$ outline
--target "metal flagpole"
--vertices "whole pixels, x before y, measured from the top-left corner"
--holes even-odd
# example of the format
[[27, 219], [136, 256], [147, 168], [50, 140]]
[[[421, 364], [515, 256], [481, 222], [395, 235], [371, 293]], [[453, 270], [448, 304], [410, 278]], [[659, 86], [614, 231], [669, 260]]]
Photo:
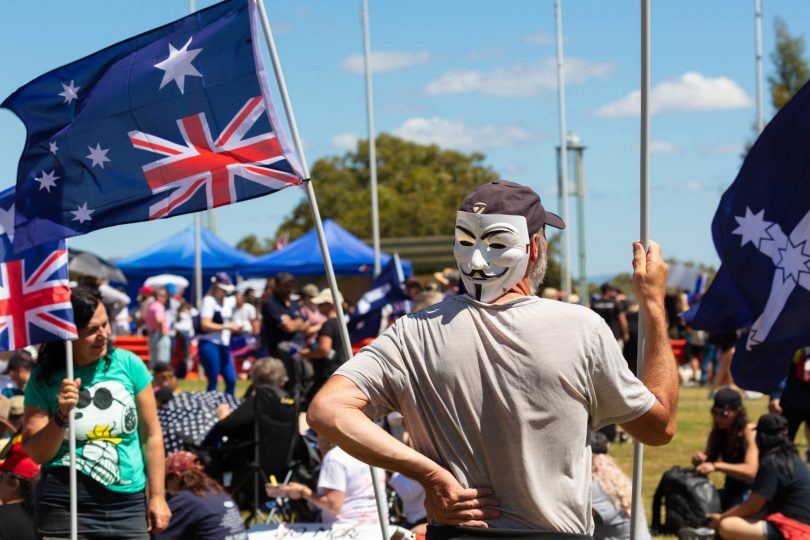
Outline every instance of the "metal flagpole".
[[[294, 146], [300, 161], [307, 197], [315, 226], [328, 280], [332, 294], [335, 299], [339, 298], [337, 284], [316, 199], [312, 181], [309, 177], [309, 170], [298, 131], [297, 125], [281, 67], [263, 0], [255, 0], [259, 9], [267, 45], [273, 66]], [[384, 492], [378, 488], [376, 467], [370, 467], [373, 485], [383, 540], [389, 540], [388, 526], [385, 516]], [[340, 329], [342, 345], [347, 359], [353, 357], [344, 312], [341, 303], [336, 301], [335, 305]]]
[[[195, 230], [194, 239], [194, 280], [195, 304], [198, 309], [201, 307], [202, 299], [202, 274], [201, 251], [201, 241], [202, 215], [199, 211], [194, 214], [194, 226]], [[195, 0], [189, 0], [189, 14], [196, 12], [196, 4]], [[211, 221], [213, 214], [209, 212], [209, 221]]]
[[[640, 141], [640, 240], [645, 249], [648, 245], [649, 169], [649, 160], [650, 125], [649, 114], [650, 77], [650, 0], [641, 0], [641, 82]], [[631, 540], [637, 540], [639, 528], [643, 526], [641, 522], [642, 511], [641, 506], [641, 487], [643, 472], [643, 445], [636, 439], [634, 445], [631, 521]], [[639, 317], [638, 330], [639, 341], [637, 355], [637, 373], [639, 377], [643, 371], [644, 330], [643, 325], [643, 317]]]
[[[76, 463], [76, 443], [75, 420], [75, 407], [69, 411], [68, 420], [69, 458], [69, 479], [70, 501], [70, 540], [77, 540], [78, 526], [77, 474]], [[74, 380], [73, 359], [73, 351], [71, 341], [65, 341], [66, 373], [66, 377], [72, 381]]]
[[763, 93], [762, 47], [762, 7], [761, 0], [755, 0], [755, 36], [756, 58], [757, 111], [757, 134], [761, 133], [764, 128]]
[[366, 92], [367, 118], [368, 126], [369, 162], [372, 222], [372, 233], [374, 256], [374, 269], [373, 273], [375, 277], [381, 272], [380, 261], [379, 211], [378, 200], [377, 179], [376, 136], [374, 125], [372, 82], [372, 74], [368, 6], [367, 0], [362, 0], [362, 18], [364, 42], [364, 57]]
[[[557, 67], [560, 136], [560, 149], [559, 164], [560, 180], [561, 216], [566, 223], [568, 222], [569, 207], [568, 194], [568, 166], [565, 99], [564, 59], [563, 50], [561, 0], [555, 0]], [[562, 240], [561, 244], [562, 260], [561, 290], [567, 295], [571, 292], [571, 269], [569, 233], [569, 228], [561, 230]]]

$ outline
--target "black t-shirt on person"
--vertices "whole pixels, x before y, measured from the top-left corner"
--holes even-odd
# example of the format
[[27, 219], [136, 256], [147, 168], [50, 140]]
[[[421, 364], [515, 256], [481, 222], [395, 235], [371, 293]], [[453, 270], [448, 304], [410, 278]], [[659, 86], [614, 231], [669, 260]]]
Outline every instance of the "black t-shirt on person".
[[33, 517], [25, 508], [24, 504], [2, 504], [0, 507], [0, 540], [37, 540], [37, 535]]
[[766, 459], [764, 463], [761, 462], [751, 491], [763, 497], [768, 501], [766, 508], [768, 514], [780, 512], [787, 517], [806, 524], [810, 524], [810, 472], [797, 453], [793, 462], [794, 472], [792, 477], [787, 476], [786, 471], [779, 471]]
[[172, 515], [168, 528], [162, 533], [157, 535], [157, 540], [220, 540], [224, 539], [233, 540], [249, 540], [246, 532], [237, 506], [228, 495], [219, 493], [208, 493], [202, 496], [198, 496], [188, 490], [183, 490], [170, 497], [168, 502]]
[[335, 354], [330, 358], [326, 358], [315, 360], [313, 364], [314, 377], [316, 384], [321, 385], [347, 360], [343, 349], [339, 323], [337, 318], [329, 318], [322, 326], [318, 336], [318, 340], [322, 336], [326, 336], [332, 338], [332, 350]]
[[263, 340], [270, 354], [274, 354], [277, 346], [283, 341], [292, 341], [297, 343], [301, 349], [305, 346], [304, 339], [300, 332], [287, 333], [281, 327], [282, 316], [286, 315], [293, 319], [297, 319], [302, 318], [299, 305], [293, 300], [289, 300], [289, 305], [285, 305], [285, 302], [274, 293], [265, 301], [262, 307]]
[[616, 299], [607, 299], [602, 297], [593, 302], [591, 308], [605, 320], [608, 326], [617, 340], [622, 338], [622, 329], [619, 320], [619, 315], [625, 311], [624, 304]]

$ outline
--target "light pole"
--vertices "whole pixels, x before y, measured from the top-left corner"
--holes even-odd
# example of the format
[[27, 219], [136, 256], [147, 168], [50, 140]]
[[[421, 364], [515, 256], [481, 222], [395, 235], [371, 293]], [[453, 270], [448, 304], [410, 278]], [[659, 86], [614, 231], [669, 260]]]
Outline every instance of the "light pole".
[[[577, 197], [578, 266], [578, 293], [582, 304], [588, 307], [590, 302], [586, 269], [586, 252], [585, 243], [584, 176], [583, 155], [586, 147], [581, 143], [581, 138], [575, 133], [569, 131], [566, 135], [566, 160], [573, 156], [574, 173], [576, 185], [575, 192], [571, 194]], [[567, 189], [563, 189], [563, 185], [561, 161], [561, 150], [558, 145], [557, 150], [559, 176], [558, 180], [560, 199], [565, 194], [570, 193]], [[571, 274], [570, 267], [567, 271]]]

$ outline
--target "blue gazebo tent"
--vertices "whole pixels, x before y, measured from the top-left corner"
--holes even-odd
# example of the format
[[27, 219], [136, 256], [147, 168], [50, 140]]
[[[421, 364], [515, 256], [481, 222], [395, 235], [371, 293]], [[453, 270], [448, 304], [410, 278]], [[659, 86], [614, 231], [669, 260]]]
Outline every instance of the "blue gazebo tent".
[[[282, 249], [258, 258], [250, 265], [240, 270], [242, 276], [271, 276], [283, 271], [299, 276], [316, 276], [325, 274], [325, 269], [318, 241], [316, 230], [314, 228]], [[341, 276], [372, 275], [374, 261], [374, 253], [372, 248], [330, 219], [326, 219], [323, 223], [324, 230], [335, 274]], [[401, 261], [404, 275], [409, 276], [413, 272], [410, 261]], [[391, 256], [381, 252], [381, 267], [387, 263]]]

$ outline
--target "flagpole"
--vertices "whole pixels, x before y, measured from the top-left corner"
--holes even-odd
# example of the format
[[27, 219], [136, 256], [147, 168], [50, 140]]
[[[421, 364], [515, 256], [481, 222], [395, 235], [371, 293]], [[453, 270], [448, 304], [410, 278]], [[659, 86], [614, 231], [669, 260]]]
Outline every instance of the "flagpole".
[[[649, 169], [649, 153], [650, 131], [649, 106], [650, 82], [650, 0], [641, 0], [641, 82], [640, 141], [640, 240], [645, 249], [648, 245]], [[638, 440], [634, 440], [631, 515], [631, 539], [636, 540], [643, 524], [641, 520], [642, 513], [641, 504], [641, 488], [643, 472], [643, 446]], [[639, 377], [643, 371], [644, 332], [643, 323], [643, 317], [639, 317], [638, 328], [637, 373]]]
[[[294, 146], [299, 159], [302, 173], [304, 177], [304, 184], [324, 263], [328, 281], [334, 299], [339, 298], [337, 284], [312, 181], [309, 177], [310, 173], [301, 142], [294, 114], [281, 67], [263, 0], [255, 0], [259, 10], [268, 50], [273, 66]], [[376, 467], [370, 467], [372, 481], [383, 540], [389, 540], [388, 525], [385, 516], [384, 494], [378, 487]], [[336, 300], [335, 304], [344, 354], [347, 359], [352, 357], [351, 345], [342, 304]]]
[[377, 178], [376, 137], [374, 125], [372, 82], [372, 74], [368, 6], [367, 0], [362, 0], [362, 18], [364, 42], [364, 58], [368, 133], [369, 155], [370, 188], [371, 198], [372, 228], [372, 235], [374, 255], [374, 277], [380, 274], [380, 249], [379, 216]]
[[757, 106], [757, 134], [763, 133], [764, 125], [763, 96], [763, 81], [762, 58], [762, 5], [761, 0], [755, 0], [755, 34], [756, 66]]
[[[70, 409], [68, 416], [69, 459], [69, 479], [70, 501], [70, 540], [77, 540], [78, 524], [77, 480], [76, 459], [76, 443], [75, 420], [75, 407]], [[74, 380], [73, 359], [73, 351], [71, 341], [64, 341], [65, 346], [66, 368], [66, 378], [72, 381]]]
[[[559, 158], [560, 164], [560, 192], [561, 206], [560, 210], [563, 221], [568, 222], [569, 207], [568, 194], [568, 169], [565, 92], [564, 63], [562, 28], [561, 0], [555, 0], [557, 70], [559, 114], [560, 144], [560, 154]], [[571, 292], [571, 265], [570, 254], [569, 229], [565, 228], [560, 232], [562, 236], [561, 240], [562, 262], [561, 289], [566, 295]]]

